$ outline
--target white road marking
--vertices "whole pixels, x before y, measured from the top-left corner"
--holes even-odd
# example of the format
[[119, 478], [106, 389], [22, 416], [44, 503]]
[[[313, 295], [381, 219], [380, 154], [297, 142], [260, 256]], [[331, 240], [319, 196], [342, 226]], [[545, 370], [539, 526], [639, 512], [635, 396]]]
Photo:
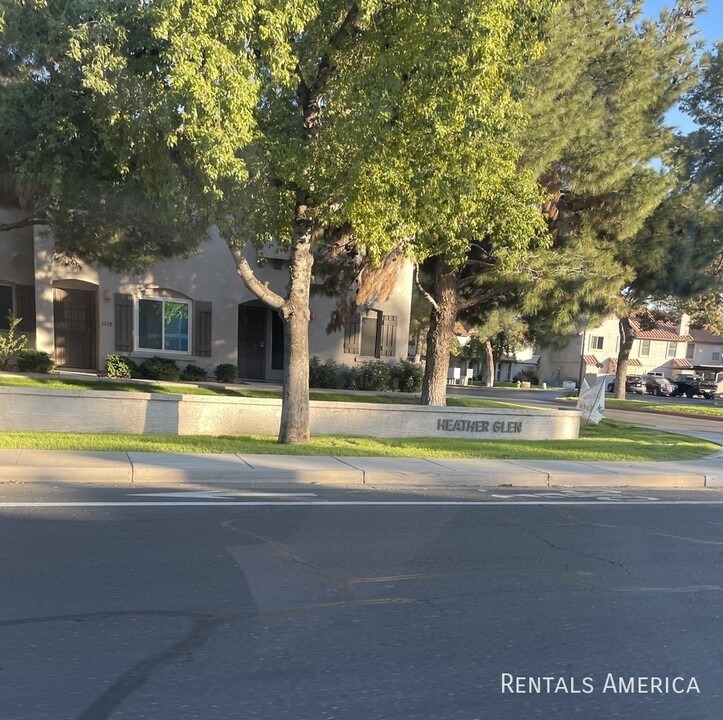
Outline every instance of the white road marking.
[[544, 492], [531, 493], [509, 494], [505, 495], [499, 494], [492, 494], [491, 497], [502, 499], [509, 499], [522, 497], [533, 498], [579, 498], [594, 499], [602, 501], [618, 502], [639, 501], [644, 501], [657, 502], [658, 498], [646, 496], [622, 495], [620, 491], [612, 491], [599, 495], [594, 493], [574, 491], [566, 492], [552, 492], [548, 493]]
[[127, 496], [152, 497], [157, 497], [199, 499], [231, 499], [235, 497], [265, 498], [306, 497], [317, 497], [317, 493], [278, 492], [280, 493], [270, 492], [242, 491], [238, 492], [212, 491], [181, 491], [183, 492], [157, 493], [128, 493]]
[[181, 502], [159, 501], [109, 501], [87, 502], [0, 502], [0, 509], [26, 508], [121, 507], [217, 507], [242, 506], [266, 507], [279, 506], [471, 506], [483, 507], [488, 506], [575, 506], [598, 505], [624, 506], [697, 505], [723, 505], [723, 501], [703, 500], [643, 501], [627, 502], [605, 500], [533, 501], [409, 501], [342, 501], [310, 500], [284, 501], [257, 501], [191, 501]]

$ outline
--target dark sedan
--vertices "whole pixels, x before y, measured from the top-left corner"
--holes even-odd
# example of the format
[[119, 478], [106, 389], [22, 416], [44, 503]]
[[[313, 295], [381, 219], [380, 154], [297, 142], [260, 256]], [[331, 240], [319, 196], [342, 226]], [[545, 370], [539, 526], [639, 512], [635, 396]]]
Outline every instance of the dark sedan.
[[[646, 394], [647, 388], [645, 380], [642, 376], [634, 375], [628, 375], [626, 378], [626, 393]], [[615, 382], [614, 380], [607, 384], [607, 388], [608, 392], [615, 393]]]
[[678, 393], [677, 385], [666, 378], [658, 376], [646, 375], [644, 378], [647, 393], [658, 396], [674, 396]]

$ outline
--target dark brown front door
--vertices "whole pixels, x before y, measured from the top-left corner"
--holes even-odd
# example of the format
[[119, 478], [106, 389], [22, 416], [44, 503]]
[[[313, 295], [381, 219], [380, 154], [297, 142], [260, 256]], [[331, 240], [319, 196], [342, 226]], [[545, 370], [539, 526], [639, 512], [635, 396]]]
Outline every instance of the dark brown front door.
[[266, 334], [266, 322], [267, 310], [265, 306], [240, 305], [238, 309], [238, 369], [239, 377], [259, 379], [265, 379], [266, 354], [265, 350]]
[[96, 293], [92, 291], [76, 290], [66, 290], [54, 287], [55, 361], [57, 366], [81, 369], [96, 369]]

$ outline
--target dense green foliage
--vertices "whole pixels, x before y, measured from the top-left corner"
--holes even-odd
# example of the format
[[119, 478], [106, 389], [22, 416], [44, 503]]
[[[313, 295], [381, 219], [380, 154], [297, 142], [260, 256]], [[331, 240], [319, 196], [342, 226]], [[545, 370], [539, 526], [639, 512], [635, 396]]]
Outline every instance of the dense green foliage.
[[415, 393], [420, 391], [422, 386], [423, 372], [422, 366], [416, 363], [404, 360], [399, 360], [391, 366], [391, 380], [392, 388], [401, 392]]
[[180, 379], [180, 372], [175, 361], [157, 356], [143, 361], [138, 368], [139, 375], [143, 378], [154, 380], [177, 381]]
[[17, 354], [17, 367], [19, 371], [33, 373], [50, 373], [54, 368], [54, 362], [48, 353], [41, 351], [23, 349]]
[[350, 371], [348, 367], [339, 365], [335, 360], [331, 359], [322, 362], [318, 356], [313, 356], [310, 361], [309, 383], [311, 388], [317, 388], [340, 389], [348, 386], [348, 376]]
[[391, 385], [391, 369], [388, 363], [381, 360], [373, 360], [364, 362], [352, 368], [349, 383], [349, 388], [354, 390], [375, 391], [382, 391], [389, 390]]
[[126, 356], [115, 354], [110, 354], [106, 357], [105, 366], [105, 373], [108, 378], [129, 379], [138, 376], [138, 369], [135, 362]]
[[535, 206], [541, 199], [533, 175], [518, 166], [519, 152], [513, 140], [523, 120], [521, 74], [527, 62], [539, 54], [554, 0], [445, 0], [425, 4], [379, 0], [200, 1], [166, 0], [150, 3], [117, 3], [112, 0], [7, 0], [0, 52], [0, 69], [4, 81], [0, 112], [0, 141], [17, 176], [32, 183], [61, 250], [118, 268], [145, 265], [160, 257], [196, 252], [208, 226], [216, 225], [233, 248], [272, 240], [291, 247], [290, 284], [284, 298], [260, 283], [238, 251], [235, 256], [239, 273], [260, 299], [279, 311], [290, 337], [281, 436], [287, 442], [303, 442], [308, 435], [308, 348], [305, 340], [311, 270], [310, 250], [342, 255], [351, 242], [374, 264], [400, 246], [420, 259], [444, 250], [451, 262], [462, 263], [477, 236], [495, 231], [497, 261], [511, 268], [544, 228]]
[[208, 374], [206, 370], [194, 364], [188, 364], [181, 374], [181, 380], [193, 382], [200, 382], [206, 380], [208, 376]]
[[237, 367], [234, 364], [224, 363], [216, 366], [214, 370], [214, 376], [217, 382], [222, 383], [232, 383], [236, 380], [238, 373]]

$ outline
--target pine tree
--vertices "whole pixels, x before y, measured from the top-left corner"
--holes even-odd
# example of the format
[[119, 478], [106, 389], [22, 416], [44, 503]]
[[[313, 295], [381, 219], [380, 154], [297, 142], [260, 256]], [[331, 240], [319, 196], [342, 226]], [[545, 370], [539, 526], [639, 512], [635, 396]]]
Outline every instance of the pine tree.
[[[695, 48], [690, 38], [697, 1], [681, 0], [672, 11], [664, 11], [659, 21], [641, 20], [641, 2], [620, 0], [589, 0], [563, 5], [555, 20], [547, 52], [529, 68], [527, 106], [531, 121], [522, 137], [521, 169], [534, 173], [550, 195], [545, 207], [553, 243], [534, 242], [524, 261], [505, 267], [499, 262], [500, 252], [507, 245], [504, 230], [479, 237], [464, 266], [451, 268], [442, 254], [433, 260], [438, 270], [435, 287], [429, 291], [439, 306], [451, 307], [445, 322], [453, 323], [455, 312], [483, 317], [486, 312], [502, 303], [552, 330], [567, 333], [583, 318], [588, 320], [621, 308], [621, 289], [633, 279], [634, 271], [616, 251], [631, 239], [676, 182], [665, 163], [675, 144], [672, 131], [664, 125], [663, 114], [676, 103], [691, 81]], [[432, 368], [424, 378], [437, 377], [435, 389], [424, 388], [422, 398], [437, 405], [444, 403], [438, 380], [447, 374], [445, 368]], [[445, 363], [445, 351], [429, 343], [432, 365]]]

